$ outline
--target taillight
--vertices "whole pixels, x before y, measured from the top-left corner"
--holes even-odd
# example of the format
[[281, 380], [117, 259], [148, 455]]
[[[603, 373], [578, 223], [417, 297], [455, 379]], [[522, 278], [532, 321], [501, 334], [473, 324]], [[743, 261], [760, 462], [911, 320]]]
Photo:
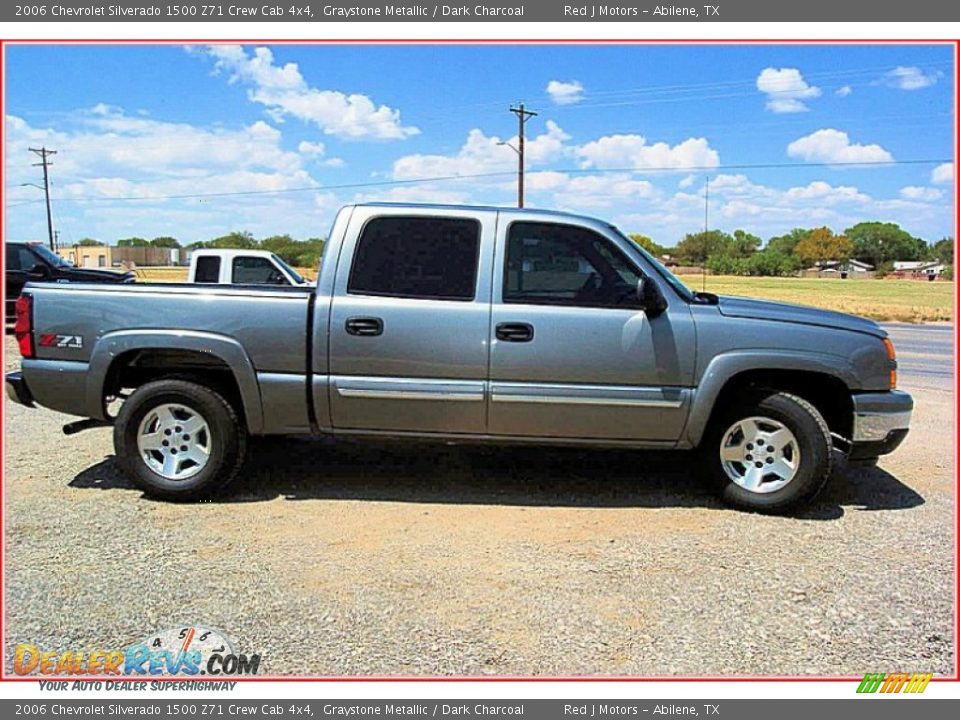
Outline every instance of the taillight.
[[896, 358], [896, 354], [894, 346], [891, 340], [888, 337], [883, 339], [883, 342], [887, 352], [888, 358], [891, 362], [890, 379], [890, 389], [896, 389], [897, 383]]
[[23, 294], [17, 300], [15, 306], [15, 319], [14, 331], [21, 355], [25, 358], [34, 358], [34, 350], [32, 330], [32, 296], [28, 294]]

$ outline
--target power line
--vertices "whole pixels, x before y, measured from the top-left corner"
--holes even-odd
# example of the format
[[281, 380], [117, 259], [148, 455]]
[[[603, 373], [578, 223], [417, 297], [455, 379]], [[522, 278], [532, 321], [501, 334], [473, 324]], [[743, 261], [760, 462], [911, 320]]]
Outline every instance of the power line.
[[[504, 177], [515, 174], [511, 171], [493, 171], [495, 172], [442, 175], [395, 180], [306, 186], [280, 189], [176, 194], [145, 196], [131, 196], [72, 198], [59, 198], [58, 203], [149, 201], [286, 194], [290, 193], [397, 186], [424, 183]], [[855, 167], [877, 167], [907, 165], [931, 165], [952, 162], [952, 158], [931, 158], [880, 161], [811, 162], [803, 163], [760, 163], [642, 167], [583, 168], [543, 168], [538, 172], [560, 172], [569, 174], [644, 173], [664, 172], [669, 173], [685, 173], [705, 171]]]

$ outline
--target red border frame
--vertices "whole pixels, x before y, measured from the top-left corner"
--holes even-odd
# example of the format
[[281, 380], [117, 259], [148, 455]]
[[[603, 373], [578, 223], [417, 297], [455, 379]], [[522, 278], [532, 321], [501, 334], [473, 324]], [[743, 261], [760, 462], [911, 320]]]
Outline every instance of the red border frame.
[[[957, 119], [960, 108], [960, 81], [956, 74], [960, 52], [960, 39], [888, 40], [853, 39], [792, 39], [788, 40], [718, 39], [689, 40], [677, 39], [570, 39], [566, 40], [526, 38], [496, 40], [482, 39], [279, 39], [260, 38], [178, 39], [74, 40], [40, 39], [10, 40], [0, 38], [0, 159], [5, 159], [6, 48], [12, 45], [166, 45], [171, 44], [320, 45], [719, 45], [742, 44], [765, 45], [952, 45], [954, 49], [954, 166], [956, 170], [960, 131]], [[431, 682], [435, 683], [466, 682], [492, 683], [501, 682], [838, 682], [853, 682], [861, 680], [860, 676], [834, 677], [799, 676], [566, 676], [544, 677], [506, 676], [269, 676], [219, 678], [205, 677], [202, 681], [251, 683], [266, 682]], [[960, 638], [960, 528], [960, 476], [957, 472], [958, 450], [955, 443], [954, 468], [955, 478], [954, 535], [954, 675], [933, 677], [933, 682], [960, 682], [960, 660], [957, 655]], [[3, 504], [4, 468], [0, 465], [0, 642], [5, 646], [6, 605], [5, 600], [5, 508]], [[960, 415], [957, 352], [960, 341], [957, 324], [958, 286], [960, 279], [954, 278], [954, 379], [954, 434], [957, 441]], [[195, 682], [199, 680], [178, 677], [88, 676], [50, 676], [51, 681], [128, 681]], [[4, 669], [5, 662], [0, 662], [0, 683], [35, 682], [48, 678], [37, 676], [9, 676]], [[5, 163], [0, 163], [0, 212], [4, 212]], [[960, 222], [956, 178], [954, 182], [955, 242]], [[3, 456], [5, 433], [0, 432], [0, 460]], [[0, 429], [5, 426], [4, 412], [0, 407]], [[5, 347], [0, 347], [0, 358], [5, 359]], [[0, 283], [5, 291], [5, 279]]]

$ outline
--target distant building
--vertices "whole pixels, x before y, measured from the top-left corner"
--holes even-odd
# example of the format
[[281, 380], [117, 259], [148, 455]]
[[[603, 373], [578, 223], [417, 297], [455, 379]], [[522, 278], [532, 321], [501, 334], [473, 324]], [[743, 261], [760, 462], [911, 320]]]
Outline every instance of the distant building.
[[941, 276], [946, 268], [945, 264], [938, 260], [932, 260], [928, 261], [895, 261], [893, 264], [893, 271], [891, 274], [898, 278], [911, 279], [935, 279]]
[[98, 268], [107, 268], [112, 267], [111, 246], [83, 246], [75, 245], [67, 247], [61, 247], [57, 249], [57, 253], [77, 267]]
[[875, 277], [874, 266], [856, 259], [851, 259], [843, 261], [838, 260], [832, 261], [819, 261], [812, 267], [802, 271], [801, 276], [806, 277], [838, 277], [842, 279], [851, 278], [858, 278], [862, 279]]
[[187, 255], [181, 248], [160, 248], [147, 246], [131, 247], [101, 246], [83, 246], [76, 245], [58, 248], [58, 254], [78, 267], [104, 268], [115, 267], [128, 267], [173, 266], [183, 264], [180, 257]]

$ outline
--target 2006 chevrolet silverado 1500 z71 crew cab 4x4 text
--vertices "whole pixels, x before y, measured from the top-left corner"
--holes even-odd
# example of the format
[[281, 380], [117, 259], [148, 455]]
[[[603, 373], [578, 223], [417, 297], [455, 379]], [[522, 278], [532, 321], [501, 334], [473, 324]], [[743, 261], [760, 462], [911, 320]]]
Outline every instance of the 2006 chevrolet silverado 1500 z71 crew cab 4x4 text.
[[[23, 356], [22, 371], [6, 375], [11, 399], [113, 424], [116, 453], [138, 485], [155, 496], [189, 499], [208, 495], [230, 481], [240, 470], [248, 435], [311, 433], [505, 443], [509, 442], [687, 450], [698, 449], [691, 462], [712, 477], [725, 501], [743, 508], [774, 512], [797, 507], [811, 499], [829, 478], [834, 446], [867, 463], [896, 448], [907, 432], [913, 404], [910, 395], [897, 391], [895, 350], [883, 330], [869, 320], [809, 308], [692, 292], [609, 223], [547, 211], [469, 207], [372, 204], [341, 209], [330, 232], [316, 287], [157, 285], [28, 285], [18, 303], [16, 333]], [[107, 410], [118, 397], [125, 398], [115, 418]]]

